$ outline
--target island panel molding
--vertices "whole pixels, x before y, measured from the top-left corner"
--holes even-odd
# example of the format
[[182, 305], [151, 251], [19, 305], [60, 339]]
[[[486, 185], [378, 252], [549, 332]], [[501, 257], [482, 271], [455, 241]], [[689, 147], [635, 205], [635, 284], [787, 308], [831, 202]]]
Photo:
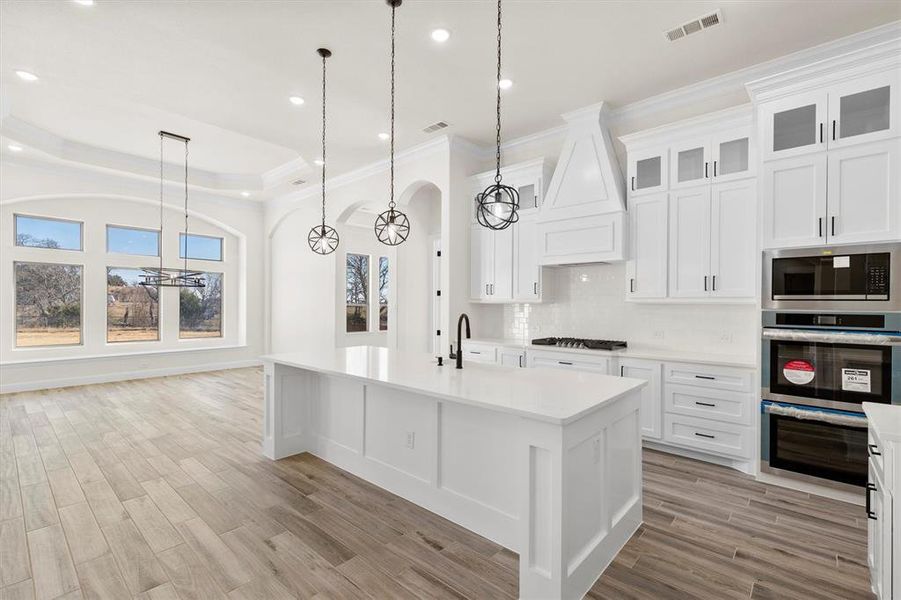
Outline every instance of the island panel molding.
[[642, 522], [640, 405], [643, 380], [584, 373], [564, 373], [548, 369], [520, 370], [511, 384], [511, 367], [468, 363], [464, 371], [437, 366], [430, 356], [362, 346], [317, 353], [292, 353], [264, 357], [265, 396], [263, 454], [274, 460], [306, 451], [519, 553], [519, 598], [582, 598]]

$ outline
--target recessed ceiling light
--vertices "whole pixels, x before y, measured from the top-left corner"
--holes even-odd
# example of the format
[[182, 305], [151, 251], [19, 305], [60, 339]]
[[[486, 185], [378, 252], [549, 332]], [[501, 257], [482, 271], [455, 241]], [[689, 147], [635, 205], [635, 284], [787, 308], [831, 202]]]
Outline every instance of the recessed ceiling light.
[[509, 89], [511, 88], [513, 84], [512, 80], [508, 79], [501, 79], [498, 83], [499, 88], [504, 90]]
[[432, 39], [437, 42], [442, 43], [446, 42], [450, 38], [450, 33], [447, 29], [439, 28], [432, 31], [431, 34]]
[[23, 149], [23, 147], [19, 145], [15, 144], [8, 144], [8, 149], [13, 152], [21, 152]]
[[382, 132], [378, 134], [378, 138], [383, 141], [386, 141], [390, 139], [390, 135], [387, 133]]
[[297, 106], [304, 105], [305, 101], [302, 97], [298, 96], [289, 96], [289, 101], [293, 104]]
[[16, 70], [15, 72], [19, 78], [25, 81], [32, 82], [36, 81], [40, 78], [38, 76], [28, 71], [22, 70]]
[[74, 2], [80, 5], [85, 6], [93, 6], [94, 4], [94, 0], [74, 0]]
[[318, 166], [322, 166], [325, 164], [323, 160], [321, 159], [315, 159], [314, 162], [314, 164]]
[[240, 193], [242, 197], [248, 197], [252, 194], [251, 193], [247, 191], [243, 191]]

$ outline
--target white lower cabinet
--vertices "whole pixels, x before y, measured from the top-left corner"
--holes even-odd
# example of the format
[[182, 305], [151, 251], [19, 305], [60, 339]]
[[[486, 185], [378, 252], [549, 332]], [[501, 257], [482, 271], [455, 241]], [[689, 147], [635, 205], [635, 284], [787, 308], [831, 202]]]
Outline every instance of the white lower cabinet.
[[662, 416], [661, 399], [662, 394], [661, 379], [662, 366], [660, 362], [647, 360], [623, 358], [619, 360], [620, 370], [620, 376], [647, 380], [647, 384], [641, 391], [641, 430], [643, 437], [653, 439], [660, 439], [662, 435], [661, 420]]
[[592, 355], [573, 352], [568, 352], [537, 350], [531, 350], [527, 351], [528, 367], [541, 367], [587, 371], [604, 374], [610, 374], [611, 358], [607, 355]]
[[465, 361], [493, 364], [497, 362], [497, 354], [498, 350], [496, 346], [482, 343], [466, 341], [462, 345], [463, 357]]
[[704, 418], [667, 413], [664, 416], [664, 441], [672, 444], [728, 457], [746, 460], [750, 459], [753, 449], [753, 438], [752, 430], [748, 427], [737, 426]]
[[497, 352], [497, 362], [499, 365], [511, 367], [525, 367], [525, 353], [522, 348], [500, 347]]
[[870, 570], [872, 590], [879, 600], [891, 600], [899, 595], [895, 591], [901, 591], [901, 527], [894, 527], [899, 521], [901, 510], [901, 504], [893, 502], [900, 476], [901, 466], [897, 442], [884, 442], [879, 439], [873, 423], [873, 416], [868, 412], [870, 423], [868, 442], [868, 476], [866, 494], [867, 523], [868, 527], [867, 561]]

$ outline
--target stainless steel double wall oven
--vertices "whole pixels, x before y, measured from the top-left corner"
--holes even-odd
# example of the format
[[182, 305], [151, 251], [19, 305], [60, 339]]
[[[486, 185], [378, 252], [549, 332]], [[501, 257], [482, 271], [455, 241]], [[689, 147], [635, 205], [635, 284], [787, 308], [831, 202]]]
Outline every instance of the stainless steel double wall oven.
[[764, 256], [762, 335], [762, 470], [803, 479], [825, 480], [862, 487], [867, 483], [867, 424], [861, 408], [863, 402], [901, 404], [901, 243], [768, 251]]

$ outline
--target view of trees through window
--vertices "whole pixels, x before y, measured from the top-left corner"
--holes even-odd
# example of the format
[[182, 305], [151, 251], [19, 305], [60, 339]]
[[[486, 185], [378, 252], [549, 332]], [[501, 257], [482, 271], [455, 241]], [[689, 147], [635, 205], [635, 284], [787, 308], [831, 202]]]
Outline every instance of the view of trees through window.
[[82, 267], [75, 265], [15, 262], [16, 347], [81, 344], [81, 332]]
[[179, 288], [179, 338], [205, 338], [222, 336], [222, 273], [203, 273], [206, 287], [200, 288]]
[[379, 271], [378, 275], [379, 291], [379, 331], [387, 331], [388, 327], [388, 305], [389, 283], [389, 261], [387, 257], [379, 257]]
[[107, 342], [115, 342], [159, 340], [159, 288], [140, 285], [142, 271], [138, 269], [107, 268]]
[[82, 224], [76, 221], [48, 218], [34, 217], [23, 215], [15, 215], [16, 246], [20, 246], [67, 250], [82, 250]]
[[346, 254], [346, 332], [363, 332], [368, 331], [369, 285], [369, 256], [357, 254]]

